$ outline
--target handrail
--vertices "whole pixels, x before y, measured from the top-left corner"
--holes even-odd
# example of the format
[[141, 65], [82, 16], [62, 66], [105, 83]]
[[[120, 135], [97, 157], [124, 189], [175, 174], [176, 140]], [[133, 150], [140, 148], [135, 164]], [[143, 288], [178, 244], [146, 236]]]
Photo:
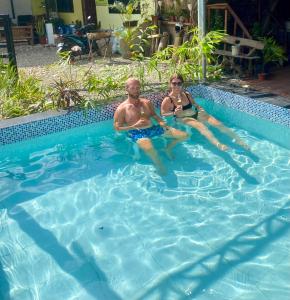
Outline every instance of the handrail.
[[234, 19], [234, 34], [236, 34], [236, 29], [237, 25], [239, 25], [243, 32], [243, 37], [245, 36], [250, 39], [252, 39], [252, 37], [247, 29], [241, 20], [228, 3], [217, 3], [215, 4], [209, 4], [207, 5], [208, 15], [208, 22], [210, 25], [210, 10], [213, 9], [220, 10], [224, 10], [225, 12], [225, 31], [227, 32], [227, 15], [228, 11], [229, 13]]
[[0, 23], [2, 23], [4, 28], [4, 32], [6, 40], [6, 43], [2, 43], [1, 44], [1, 48], [4, 48], [6, 44], [7, 54], [4, 54], [0, 55], [1, 58], [8, 58], [10, 63], [12, 67], [13, 66], [17, 75], [17, 65], [15, 52], [13, 38], [11, 26], [11, 21], [9, 15], [5, 15], [1, 14], [0, 17]]

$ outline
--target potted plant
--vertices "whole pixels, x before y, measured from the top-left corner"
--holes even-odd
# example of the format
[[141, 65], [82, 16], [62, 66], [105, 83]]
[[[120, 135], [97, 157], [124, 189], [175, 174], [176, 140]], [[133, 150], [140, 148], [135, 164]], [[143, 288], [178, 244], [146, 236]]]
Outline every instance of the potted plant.
[[109, 7], [113, 8], [120, 13], [124, 28], [120, 31], [115, 32], [115, 36], [120, 39], [120, 51], [123, 58], [130, 58], [132, 53], [131, 50], [131, 46], [134, 42], [135, 37], [137, 36], [136, 31], [138, 21], [134, 20], [132, 20], [132, 16], [139, 6], [139, 0], [130, 0], [126, 6], [123, 2], [115, 1], [113, 5]]
[[125, 27], [133, 27], [137, 26], [138, 22], [137, 20], [132, 20], [132, 15], [138, 11], [139, 5], [140, 0], [130, 0], [126, 6], [123, 2], [117, 1], [115, 1], [113, 5], [110, 5], [110, 7], [120, 13], [124, 28]]
[[189, 23], [190, 21], [190, 11], [187, 9], [182, 9], [180, 13], [180, 15], [184, 20], [185, 23]]
[[35, 20], [35, 30], [38, 36], [39, 42], [41, 44], [46, 44], [45, 24], [45, 20], [44, 16], [37, 16]]
[[119, 39], [120, 43], [120, 50], [122, 57], [126, 59], [130, 58], [132, 54], [131, 47], [136, 36], [135, 31], [131, 27], [127, 27], [120, 31], [115, 32], [115, 36]]
[[171, 7], [167, 9], [166, 13], [168, 17], [169, 21], [176, 21], [176, 13], [174, 9], [174, 7]]
[[273, 65], [278, 65], [282, 66], [283, 62], [287, 60], [284, 49], [271, 37], [264, 37], [260, 39], [264, 44], [264, 48], [262, 51], [262, 72], [258, 74], [258, 76], [260, 80], [264, 80], [268, 75], [270, 66]]

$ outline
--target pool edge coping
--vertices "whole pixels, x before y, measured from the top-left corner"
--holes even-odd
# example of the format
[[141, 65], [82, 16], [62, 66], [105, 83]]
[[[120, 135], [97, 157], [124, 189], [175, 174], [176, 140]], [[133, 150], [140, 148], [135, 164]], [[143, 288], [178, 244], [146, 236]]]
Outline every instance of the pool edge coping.
[[[115, 110], [121, 101], [118, 99], [96, 109], [82, 110], [64, 110], [48, 111], [29, 115], [6, 120], [0, 121], [0, 146], [14, 143], [61, 131], [110, 119], [112, 118]], [[225, 106], [242, 111], [249, 114], [259, 117], [290, 128], [290, 110], [274, 104], [265, 102], [228, 91], [222, 90], [213, 85], [208, 84], [197, 84], [188, 86], [187, 89], [192, 93], [193, 97], [199, 97], [208, 99]], [[151, 100], [156, 107], [159, 107], [161, 101], [167, 93], [163, 92], [148, 92], [142, 95]], [[45, 130], [41, 131], [41, 126]]]

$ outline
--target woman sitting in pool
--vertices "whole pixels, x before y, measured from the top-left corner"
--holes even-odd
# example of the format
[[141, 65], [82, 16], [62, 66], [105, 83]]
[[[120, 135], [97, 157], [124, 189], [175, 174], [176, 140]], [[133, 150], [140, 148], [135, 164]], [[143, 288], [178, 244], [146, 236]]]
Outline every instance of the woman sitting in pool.
[[182, 89], [183, 80], [182, 76], [178, 74], [173, 74], [170, 79], [170, 91], [168, 96], [163, 99], [161, 106], [161, 114], [164, 116], [174, 116], [176, 120], [186, 125], [196, 129], [204, 136], [214, 145], [219, 149], [223, 151], [228, 150], [228, 146], [221, 143], [206, 126], [205, 123], [207, 123], [219, 129], [220, 131], [229, 136], [239, 145], [245, 148], [245, 149], [249, 149], [249, 146], [244, 142], [230, 129], [226, 127], [219, 121], [212, 116], [206, 113], [204, 109], [196, 103], [188, 92]]

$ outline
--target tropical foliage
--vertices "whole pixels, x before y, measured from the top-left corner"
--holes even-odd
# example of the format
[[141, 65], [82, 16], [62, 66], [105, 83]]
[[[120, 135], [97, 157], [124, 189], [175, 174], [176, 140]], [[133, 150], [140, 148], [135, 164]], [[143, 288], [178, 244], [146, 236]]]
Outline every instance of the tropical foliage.
[[25, 77], [20, 74], [18, 77], [16, 70], [13, 66], [4, 64], [3, 61], [0, 61], [0, 118], [10, 118], [19, 116], [23, 115], [27, 115], [39, 111], [43, 111], [47, 109], [46, 104], [44, 100], [45, 93], [41, 86], [40, 81], [35, 78], [31, 77]]
[[122, 22], [128, 22], [132, 21], [132, 16], [134, 13], [138, 8], [140, 4], [140, 0], [130, 0], [127, 5], [120, 1], [115, 1], [113, 5], [111, 5], [109, 6], [119, 12], [122, 20]]
[[265, 72], [265, 68], [270, 65], [268, 64], [282, 65], [285, 60], [286, 62], [287, 58], [284, 49], [271, 37], [264, 37], [259, 39], [264, 43], [263, 56], [263, 69]]
[[170, 74], [175, 73], [180, 73], [188, 80], [194, 81], [200, 79], [202, 76], [202, 70], [201, 65], [202, 57], [204, 56], [207, 62], [210, 67], [208, 71], [208, 78], [216, 78], [220, 76], [221, 72], [221, 67], [217, 63], [213, 53], [217, 46], [222, 40], [225, 34], [221, 31], [212, 31], [202, 38], [199, 33], [198, 28], [192, 28], [188, 33], [191, 38], [180, 46], [176, 47], [169, 46], [163, 50], [155, 53], [150, 62], [150, 69], [154, 69], [158, 72], [160, 80], [164, 75], [164, 71], [160, 69], [160, 63], [163, 63], [167, 65], [166, 72]]
[[187, 81], [195, 81], [201, 78], [201, 59], [204, 56], [209, 64], [207, 71], [207, 75], [209, 79], [217, 79], [221, 74], [221, 67], [216, 63], [213, 53], [215, 49], [223, 38], [224, 34], [218, 31], [210, 32], [203, 38], [200, 37], [197, 28], [193, 28], [187, 33], [191, 36], [188, 41], [177, 47], [168, 47], [161, 51], [156, 53], [150, 58], [145, 57], [148, 33], [147, 29], [140, 31], [135, 43], [131, 45], [134, 61], [130, 64], [116, 67], [108, 66], [98, 69], [98, 72], [94, 72], [92, 67], [77, 77], [73, 75], [72, 68], [78, 67], [70, 65], [69, 53], [63, 55], [58, 66], [65, 71], [59, 74], [59, 78], [55, 78], [49, 86], [44, 86], [43, 82], [32, 76], [26, 77], [21, 74], [18, 76], [13, 68], [0, 62], [0, 118], [9, 118], [52, 109], [88, 108], [100, 106], [113, 100], [120, 96], [124, 97], [124, 85], [126, 80], [131, 76], [137, 77], [140, 81], [144, 92], [150, 90], [154, 87], [159, 91], [167, 86], [168, 80], [170, 75], [177, 72], [182, 74]]

